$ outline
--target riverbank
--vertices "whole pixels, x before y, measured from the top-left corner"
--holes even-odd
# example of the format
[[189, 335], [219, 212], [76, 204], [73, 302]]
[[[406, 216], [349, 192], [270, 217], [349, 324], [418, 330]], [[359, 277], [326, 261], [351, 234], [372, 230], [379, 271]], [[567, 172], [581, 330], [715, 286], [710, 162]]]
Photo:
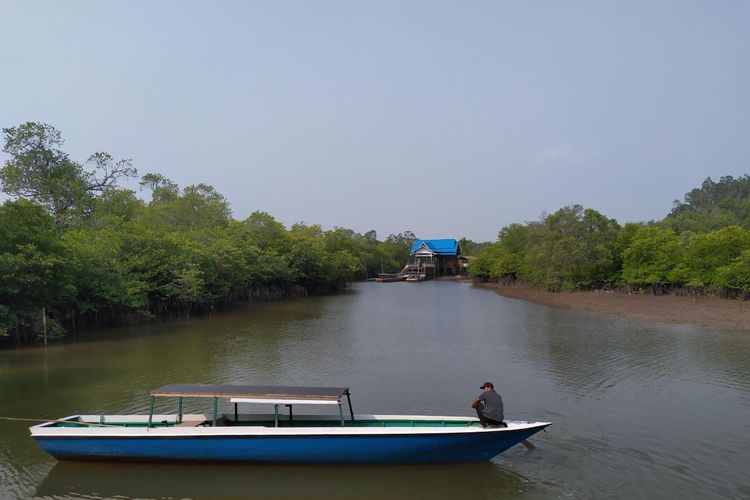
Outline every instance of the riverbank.
[[750, 301], [732, 300], [708, 296], [690, 296], [631, 294], [620, 292], [593, 291], [587, 292], [552, 292], [533, 286], [521, 283], [483, 283], [479, 286], [489, 288], [506, 297], [530, 301], [540, 304], [577, 310], [606, 313], [648, 321], [677, 324], [690, 324], [714, 328], [724, 328], [750, 331]]
[[[105, 328], [115, 328], [159, 323], [196, 317], [213, 316], [218, 313], [245, 304], [276, 302], [325, 295], [333, 295], [346, 289], [349, 283], [339, 282], [326, 285], [304, 287], [294, 283], [277, 286], [253, 286], [238, 290], [233, 290], [225, 296], [214, 301], [197, 304], [152, 300], [147, 309], [134, 309], [115, 311], [105, 309], [101, 314], [95, 310], [79, 316], [72, 312], [61, 315], [51, 316], [55, 323], [62, 326], [49, 339], [50, 343], [61, 341], [68, 335]], [[0, 350], [40, 346], [43, 342], [41, 333], [17, 329], [10, 334], [0, 334]]]

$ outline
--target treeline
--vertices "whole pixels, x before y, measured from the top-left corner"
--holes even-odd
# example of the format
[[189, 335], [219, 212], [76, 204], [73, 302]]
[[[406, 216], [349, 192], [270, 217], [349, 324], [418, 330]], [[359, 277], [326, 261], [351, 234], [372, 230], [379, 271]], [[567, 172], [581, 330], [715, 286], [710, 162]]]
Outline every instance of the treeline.
[[500, 231], [497, 241], [484, 249], [469, 265], [472, 276], [485, 280], [518, 280], [556, 291], [586, 290], [607, 287], [623, 287], [660, 293], [678, 290], [700, 293], [716, 293], [723, 296], [750, 298], [750, 175], [737, 178], [726, 176], [715, 182], [708, 178], [701, 186], [686, 194], [683, 202], [675, 201], [671, 213], [658, 222], [621, 224], [592, 209], [585, 209], [578, 205], [563, 208], [537, 222], [509, 225]]
[[5, 129], [4, 151], [11, 157], [0, 170], [1, 189], [12, 198], [0, 206], [0, 343], [35, 342], [42, 331], [42, 308], [46, 310], [48, 335], [53, 338], [81, 325], [129, 324], [159, 315], [205, 312], [227, 302], [264, 300], [338, 290], [348, 281], [402, 268], [415, 235], [409, 231], [378, 241], [374, 230], [361, 235], [343, 227], [324, 232], [319, 225], [296, 224], [287, 229], [266, 212], [256, 212], [241, 220], [234, 220], [227, 200], [211, 186], [202, 183], [182, 188], [158, 173], [141, 176], [140, 187], [152, 193], [148, 203], [118, 184], [124, 179], [138, 177], [129, 159], [116, 161], [107, 153], [95, 153], [83, 164], [73, 161], [62, 149], [61, 134], [48, 124], [28, 123]]

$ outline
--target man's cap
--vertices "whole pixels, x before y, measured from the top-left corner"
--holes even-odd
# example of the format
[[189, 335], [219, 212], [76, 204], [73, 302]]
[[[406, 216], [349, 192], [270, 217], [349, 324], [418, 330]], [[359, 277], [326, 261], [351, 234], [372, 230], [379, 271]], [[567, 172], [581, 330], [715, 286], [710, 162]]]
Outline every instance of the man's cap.
[[479, 388], [482, 389], [486, 389], [484, 388], [489, 387], [493, 389], [494, 389], [494, 384], [490, 382], [486, 382]]

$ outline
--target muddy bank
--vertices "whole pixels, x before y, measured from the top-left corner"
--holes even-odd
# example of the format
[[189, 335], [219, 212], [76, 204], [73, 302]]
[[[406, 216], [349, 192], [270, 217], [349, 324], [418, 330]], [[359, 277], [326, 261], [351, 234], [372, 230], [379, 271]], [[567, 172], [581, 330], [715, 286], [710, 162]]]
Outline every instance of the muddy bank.
[[482, 283], [477, 286], [489, 288], [506, 297], [525, 300], [546, 305], [571, 309], [605, 313], [649, 321], [683, 324], [691, 324], [709, 327], [745, 330], [750, 330], [750, 301], [725, 299], [709, 296], [694, 296], [656, 295], [601, 291], [577, 292], [570, 293], [560, 292], [552, 292], [522, 283]]

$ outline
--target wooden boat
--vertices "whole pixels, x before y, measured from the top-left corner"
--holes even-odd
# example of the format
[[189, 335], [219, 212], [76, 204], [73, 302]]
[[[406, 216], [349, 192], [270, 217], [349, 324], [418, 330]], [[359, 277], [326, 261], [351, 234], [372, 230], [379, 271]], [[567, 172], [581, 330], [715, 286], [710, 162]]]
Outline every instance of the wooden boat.
[[[508, 421], [506, 428], [482, 428], [476, 418], [468, 417], [402, 415], [354, 415], [348, 388], [174, 384], [152, 390], [149, 415], [76, 415], [30, 427], [31, 435], [43, 449], [59, 460], [152, 461], [202, 462], [217, 461], [268, 463], [424, 463], [486, 461], [551, 425], [547, 422]], [[212, 401], [213, 410], [211, 419], [202, 414], [182, 414], [183, 398], [206, 398]], [[336, 405], [339, 415], [296, 415], [291, 408], [299, 405]], [[177, 397], [177, 414], [154, 414], [155, 398]], [[273, 404], [274, 414], [240, 414], [239, 404]], [[234, 403], [234, 414], [218, 414], [219, 399]], [[348, 403], [348, 416], [344, 415], [343, 398]], [[287, 407], [288, 413], [282, 417], [279, 407]]]
[[407, 282], [419, 282], [427, 280], [427, 278], [426, 274], [410, 274], [406, 279]]
[[406, 281], [407, 277], [406, 275], [397, 273], [380, 273], [376, 279], [375, 277], [375, 281], [380, 282], [399, 282]]

